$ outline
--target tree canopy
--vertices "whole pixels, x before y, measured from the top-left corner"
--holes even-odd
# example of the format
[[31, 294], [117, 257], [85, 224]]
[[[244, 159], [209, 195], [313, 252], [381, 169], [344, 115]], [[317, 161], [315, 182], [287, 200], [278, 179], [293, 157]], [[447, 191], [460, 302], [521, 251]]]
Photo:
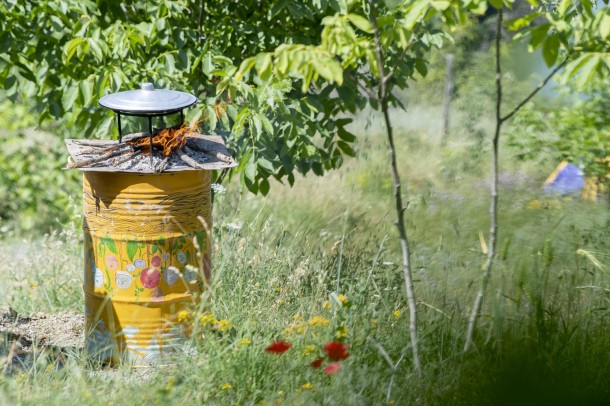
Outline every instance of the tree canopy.
[[[116, 132], [112, 114], [96, 105], [99, 98], [108, 93], [137, 88], [141, 82], [152, 81], [158, 87], [169, 87], [195, 94], [201, 101], [188, 117], [192, 121], [200, 120], [204, 131], [231, 133], [227, 140], [241, 164], [237, 169], [249, 190], [266, 194], [270, 189], [269, 177], [294, 184], [295, 173], [319, 175], [342, 164], [344, 155], [354, 156], [353, 143], [357, 137], [346, 128], [351, 120], [348, 116], [369, 107], [378, 110], [378, 95], [372, 90], [382, 80], [390, 86], [390, 103], [400, 105], [391, 88], [407, 88], [409, 79], [427, 73], [428, 51], [450, 39], [451, 28], [473, 16], [484, 14], [488, 8], [511, 7], [512, 0], [424, 0], [379, 2], [376, 14], [388, 77], [380, 78], [367, 2], [340, 0], [203, 1], [183, 0], [164, 0], [124, 2], [61, 0], [22, 2], [11, 0], [0, 3], [0, 45], [5, 52], [0, 56], [0, 83], [9, 99], [34, 102], [40, 121], [60, 120], [70, 134], [85, 137], [107, 137]], [[577, 78], [584, 85], [598, 74], [606, 75], [610, 66], [607, 43], [610, 36], [610, 10], [591, 0], [542, 2], [529, 0], [533, 12], [507, 23], [507, 28], [516, 32], [516, 38], [526, 39], [532, 49], [540, 48], [549, 67], [566, 62], [565, 79]]]

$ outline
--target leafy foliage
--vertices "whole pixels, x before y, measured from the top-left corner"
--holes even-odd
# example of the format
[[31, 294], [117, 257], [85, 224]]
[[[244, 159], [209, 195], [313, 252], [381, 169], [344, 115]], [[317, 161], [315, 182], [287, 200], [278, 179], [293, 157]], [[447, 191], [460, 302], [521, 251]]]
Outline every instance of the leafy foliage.
[[538, 159], [542, 156], [549, 156], [556, 161], [561, 160], [567, 160], [580, 166], [586, 175], [594, 177], [602, 184], [610, 182], [610, 163], [608, 159], [610, 148], [610, 119], [607, 114], [610, 109], [610, 90], [598, 81], [594, 81], [588, 91], [582, 95], [583, 99], [572, 106], [557, 109], [540, 107], [524, 111], [524, 114], [516, 119], [516, 131], [511, 138], [511, 144], [517, 147], [520, 152], [517, 156], [522, 159]]
[[67, 222], [73, 214], [77, 205], [72, 201], [70, 196], [78, 195], [78, 173], [62, 171], [61, 167], [65, 161], [65, 148], [62, 141], [48, 132], [33, 131], [31, 127], [35, 122], [35, 118], [28, 112], [27, 106], [12, 106], [5, 101], [0, 104], [0, 128], [4, 129], [0, 134], [0, 143], [4, 151], [0, 156], [0, 229], [0, 234], [12, 234], [15, 230], [44, 232], [53, 226]]
[[[270, 176], [294, 182], [294, 172], [306, 173], [314, 168], [317, 174], [340, 165], [343, 151], [336, 144], [347, 145], [355, 138], [350, 134], [346, 136], [350, 141], [336, 137], [337, 129], [347, 133], [342, 122], [335, 122], [337, 100], [323, 100], [314, 93], [298, 94], [298, 78], [283, 80], [264, 74], [248, 83], [234, 81], [235, 65], [246, 55], [274, 49], [282, 44], [300, 43], [307, 44], [319, 37], [321, 19], [334, 9], [326, 2], [275, 1], [262, 5], [257, 1], [240, 2], [238, 7], [231, 2], [214, 1], [202, 3], [184, 0], [123, 3], [64, 0], [38, 2], [3, 2], [0, 6], [0, 43], [7, 52], [0, 56], [0, 84], [12, 100], [36, 100], [41, 122], [60, 119], [73, 135], [102, 138], [116, 133], [112, 113], [98, 107], [97, 100], [108, 93], [137, 88], [142, 81], [153, 81], [157, 87], [169, 87], [194, 93], [204, 102], [188, 118], [201, 121], [204, 131], [232, 132], [231, 145], [236, 148], [246, 184], [251, 191], [268, 193]], [[291, 47], [291, 61], [317, 60], [322, 56], [309, 53], [301, 46]]]

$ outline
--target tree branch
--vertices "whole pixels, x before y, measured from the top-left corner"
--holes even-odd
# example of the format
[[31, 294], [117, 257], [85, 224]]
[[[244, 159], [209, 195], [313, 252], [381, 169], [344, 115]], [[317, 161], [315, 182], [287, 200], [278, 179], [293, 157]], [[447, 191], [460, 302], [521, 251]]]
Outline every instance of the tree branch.
[[[415, 35], [413, 33], [409, 41], [403, 51], [397, 59], [399, 61], [403, 59], [406, 55], [408, 51], [413, 43], [415, 39]], [[383, 81], [387, 82], [392, 78], [396, 71], [398, 65], [394, 65], [393, 69], [389, 72], [387, 76], [383, 77]]]
[[528, 102], [544, 87], [557, 72], [563, 68], [568, 61], [571, 55], [572, 54], [568, 53], [564, 60], [551, 71], [539, 85], [508, 114], [499, 119], [503, 122], [509, 119], [513, 116]]
[[503, 13], [503, 9], [499, 9], [496, 28], [496, 39], [495, 44], [496, 52], [495, 65], [496, 73], [495, 77], [496, 91], [495, 130], [494, 134], [492, 152], [492, 174], [489, 235], [487, 256], [483, 269], [483, 273], [479, 290], [476, 297], [468, 321], [468, 325], [463, 352], [467, 352], [471, 348], [473, 341], [473, 336], [477, 321], [487, 289], [495, 255], [498, 226], [497, 216], [498, 204], [498, 151], [500, 132], [503, 121], [501, 117], [502, 92], [501, 59], [501, 41]]

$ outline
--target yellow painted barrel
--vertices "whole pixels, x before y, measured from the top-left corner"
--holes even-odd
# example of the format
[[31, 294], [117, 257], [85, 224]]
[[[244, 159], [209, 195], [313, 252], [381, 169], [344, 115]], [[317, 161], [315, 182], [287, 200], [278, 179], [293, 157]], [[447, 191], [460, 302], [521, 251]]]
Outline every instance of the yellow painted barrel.
[[[204, 285], [204, 277], [209, 277], [210, 268], [209, 251], [209, 236], [206, 230], [211, 228], [210, 180], [211, 171], [183, 171], [156, 175], [109, 172], [85, 172], [83, 181], [85, 281], [86, 346], [88, 355], [103, 362], [117, 363], [123, 361], [139, 366], [165, 364], [172, 353], [181, 350], [189, 331], [177, 318], [178, 312], [196, 303]], [[199, 220], [198, 215], [205, 219], [205, 224]]]

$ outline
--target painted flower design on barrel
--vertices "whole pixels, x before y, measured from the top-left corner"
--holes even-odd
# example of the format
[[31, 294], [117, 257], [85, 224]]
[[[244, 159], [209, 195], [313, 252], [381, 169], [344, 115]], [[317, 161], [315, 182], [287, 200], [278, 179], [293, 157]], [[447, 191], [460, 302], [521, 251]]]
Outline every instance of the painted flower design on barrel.
[[136, 268], [134, 264], [127, 264], [126, 266], [126, 270], [131, 273], [132, 272], [134, 272]]
[[94, 285], [96, 288], [100, 288], [103, 286], [104, 282], [104, 277], [102, 272], [99, 268], [95, 268], [94, 275]]
[[173, 285], [179, 279], [180, 275], [180, 273], [178, 269], [172, 266], [170, 266], [164, 270], [163, 276], [165, 281], [168, 285]]
[[184, 274], [185, 279], [189, 284], [193, 284], [197, 282], [198, 272], [197, 268], [194, 267], [190, 265], [187, 265]]
[[145, 288], [151, 289], [157, 287], [160, 281], [160, 273], [157, 269], [151, 268], [146, 268], [141, 271], [140, 280]]
[[177, 254], [177, 260], [180, 264], [184, 264], [187, 262], [187, 258], [184, 252], [183, 251], [179, 251]]
[[132, 277], [129, 273], [122, 271], [117, 271], [115, 278], [115, 280], [116, 284], [119, 289], [127, 289], [131, 286], [133, 278]]
[[105, 257], [105, 263], [108, 269], [113, 270], [114, 270], [118, 269], [119, 265], [118, 261], [115, 255], [110, 254]]

